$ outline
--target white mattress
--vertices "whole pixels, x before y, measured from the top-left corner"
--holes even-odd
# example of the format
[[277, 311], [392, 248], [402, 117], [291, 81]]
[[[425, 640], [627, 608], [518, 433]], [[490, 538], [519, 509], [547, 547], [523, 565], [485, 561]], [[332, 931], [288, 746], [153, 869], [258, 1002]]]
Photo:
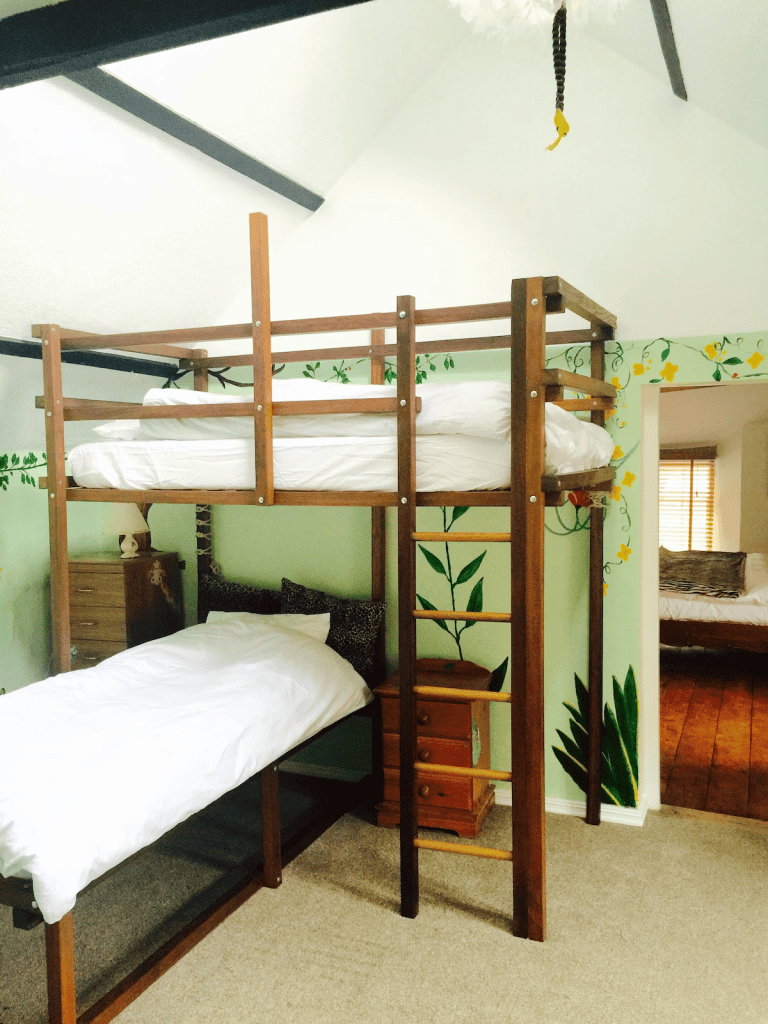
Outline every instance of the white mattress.
[[768, 625], [768, 557], [761, 553], [749, 553], [746, 560], [745, 575], [745, 592], [739, 598], [711, 598], [700, 595], [670, 591], [659, 591], [660, 619], [667, 619], [729, 622], [762, 625]]
[[[150, 440], [96, 442], [75, 447], [69, 455], [69, 470], [79, 486], [133, 489], [233, 489], [254, 487], [254, 445], [246, 439], [219, 439], [191, 441]], [[276, 438], [273, 443], [275, 488], [283, 490], [397, 491], [397, 439], [393, 437], [322, 437], [318, 438]], [[510, 442], [479, 437], [454, 434], [421, 436], [416, 438], [416, 478], [419, 491], [496, 489], [510, 487]], [[606, 432], [567, 413], [565, 424], [547, 426], [546, 473], [563, 474], [608, 465], [614, 444]]]
[[47, 923], [58, 921], [74, 904], [76, 896], [88, 883], [281, 756], [288, 749], [372, 700], [369, 689], [348, 662], [318, 640], [284, 627], [263, 622], [257, 617], [232, 616], [127, 650], [90, 669], [63, 674], [5, 695], [0, 702], [0, 875], [32, 879], [37, 903]]

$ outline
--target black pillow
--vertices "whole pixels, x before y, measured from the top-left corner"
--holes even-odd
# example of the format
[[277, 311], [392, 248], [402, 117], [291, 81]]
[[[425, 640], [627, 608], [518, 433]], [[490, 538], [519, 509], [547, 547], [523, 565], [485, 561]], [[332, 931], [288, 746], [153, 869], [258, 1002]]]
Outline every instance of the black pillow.
[[204, 571], [198, 581], [198, 622], [205, 622], [208, 612], [212, 610], [234, 612], [241, 611], [259, 614], [278, 614], [281, 610], [281, 592], [269, 590], [229, 581], [220, 575]]
[[384, 602], [376, 602], [341, 598], [305, 587], [283, 578], [281, 609], [282, 613], [316, 614], [330, 611], [330, 631], [326, 644], [351, 663], [357, 672], [368, 682], [372, 682], [376, 670], [375, 655], [377, 648], [376, 640], [384, 618], [385, 606]]

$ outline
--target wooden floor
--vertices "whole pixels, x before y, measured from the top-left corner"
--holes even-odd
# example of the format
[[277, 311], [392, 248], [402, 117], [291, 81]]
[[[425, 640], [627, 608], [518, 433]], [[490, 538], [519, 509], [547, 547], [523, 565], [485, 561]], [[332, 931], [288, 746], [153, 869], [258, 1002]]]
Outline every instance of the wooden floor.
[[768, 655], [737, 651], [709, 651], [699, 648], [676, 649], [661, 647], [660, 666], [661, 698], [661, 799], [664, 804], [768, 821]]

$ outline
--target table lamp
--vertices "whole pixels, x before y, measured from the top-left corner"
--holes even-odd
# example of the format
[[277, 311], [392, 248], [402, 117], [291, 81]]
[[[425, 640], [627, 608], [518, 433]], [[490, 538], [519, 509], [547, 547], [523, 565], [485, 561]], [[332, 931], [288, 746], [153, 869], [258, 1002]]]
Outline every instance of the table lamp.
[[136, 538], [137, 534], [149, 534], [149, 525], [136, 504], [128, 503], [112, 504], [103, 532], [109, 535], [118, 535], [121, 539], [121, 558], [131, 558], [137, 555], [139, 548]]

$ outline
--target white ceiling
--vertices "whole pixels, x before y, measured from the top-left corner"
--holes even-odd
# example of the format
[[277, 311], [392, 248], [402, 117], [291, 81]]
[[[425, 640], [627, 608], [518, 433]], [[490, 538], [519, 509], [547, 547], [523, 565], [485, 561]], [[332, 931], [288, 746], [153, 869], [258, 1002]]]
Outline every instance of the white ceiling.
[[747, 423], [768, 420], [768, 385], [761, 383], [735, 382], [671, 390], [661, 389], [659, 413], [659, 441], [663, 445], [713, 444], [731, 437], [740, 432]]
[[[362, 4], [232, 36], [112, 64], [107, 68], [127, 83], [311, 189], [325, 193], [411, 95], [471, 32], [456, 9], [445, 0], [373, 0]], [[764, 0], [667, 0], [690, 102], [759, 144], [768, 148], [768, 78], [763, 69], [768, 52], [768, 3]], [[590, 23], [583, 31], [669, 86], [649, 0], [628, 0], [611, 25]], [[509, 50], [526, 45], [525, 35], [508, 41]]]

